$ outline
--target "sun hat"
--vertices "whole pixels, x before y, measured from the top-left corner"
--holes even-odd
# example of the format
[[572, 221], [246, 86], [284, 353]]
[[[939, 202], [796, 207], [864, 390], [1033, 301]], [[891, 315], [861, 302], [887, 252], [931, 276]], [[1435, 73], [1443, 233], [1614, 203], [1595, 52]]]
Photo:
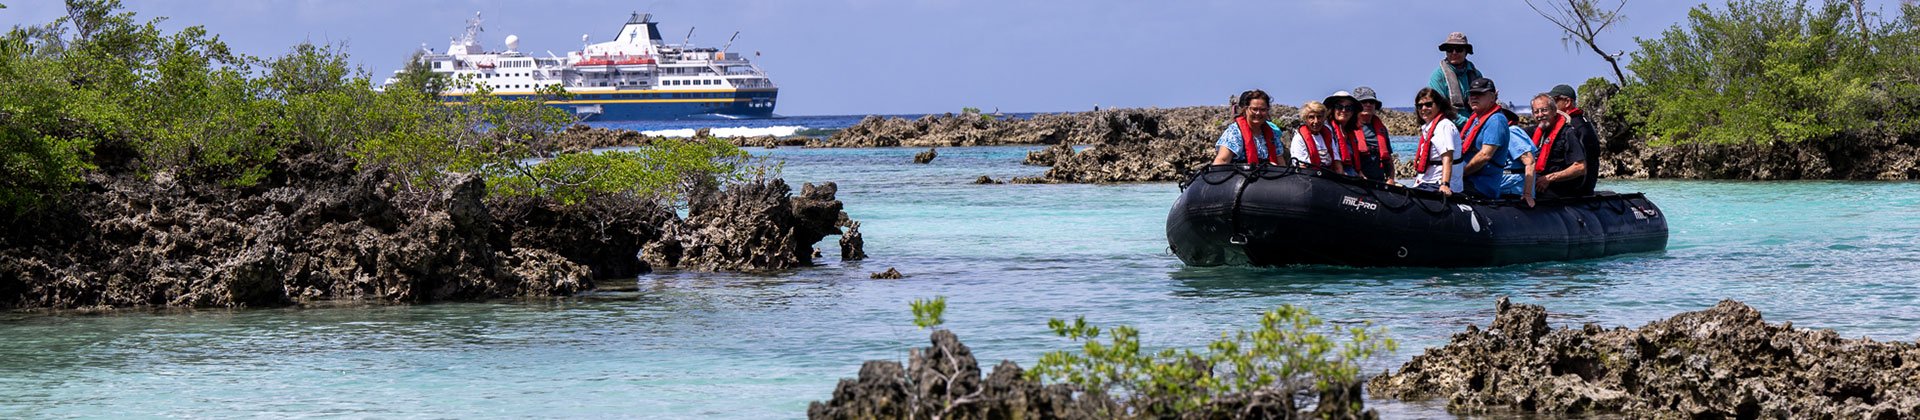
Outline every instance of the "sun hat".
[[1439, 50], [1443, 51], [1447, 50], [1450, 46], [1463, 46], [1466, 50], [1466, 54], [1473, 54], [1473, 47], [1469, 42], [1466, 36], [1461, 32], [1452, 32], [1447, 37], [1445, 41], [1438, 46]]
[[1357, 106], [1358, 102], [1353, 95], [1346, 91], [1338, 91], [1320, 101], [1331, 109], [1336, 107], [1338, 101], [1352, 102]]
[[1354, 88], [1353, 95], [1356, 100], [1363, 104], [1369, 102], [1375, 103], [1376, 107], [1380, 106], [1382, 102], [1378, 99], [1374, 90], [1369, 87], [1363, 86]]

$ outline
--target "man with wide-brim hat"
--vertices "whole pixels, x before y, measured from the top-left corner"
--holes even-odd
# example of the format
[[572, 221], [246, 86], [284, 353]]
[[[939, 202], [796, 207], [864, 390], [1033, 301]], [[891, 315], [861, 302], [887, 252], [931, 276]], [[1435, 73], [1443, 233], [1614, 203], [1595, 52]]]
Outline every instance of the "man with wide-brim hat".
[[1459, 114], [1455, 119], [1455, 124], [1463, 124], [1470, 113], [1467, 103], [1469, 82], [1485, 77], [1466, 56], [1473, 54], [1473, 48], [1463, 32], [1453, 32], [1437, 47], [1445, 56], [1439, 67], [1432, 74], [1429, 85], [1454, 105]]

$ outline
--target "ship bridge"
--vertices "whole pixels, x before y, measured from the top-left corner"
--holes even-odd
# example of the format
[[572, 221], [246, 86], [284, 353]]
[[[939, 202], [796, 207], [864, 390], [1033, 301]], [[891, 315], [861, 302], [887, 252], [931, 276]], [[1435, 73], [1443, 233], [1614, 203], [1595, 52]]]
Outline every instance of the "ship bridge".
[[[651, 15], [635, 12], [614, 37], [612, 41], [586, 45], [581, 52], [582, 58], [593, 57], [652, 56], [660, 55], [659, 47], [663, 38], [658, 29], [658, 23], [651, 21]], [[583, 34], [583, 43], [586, 38]]]

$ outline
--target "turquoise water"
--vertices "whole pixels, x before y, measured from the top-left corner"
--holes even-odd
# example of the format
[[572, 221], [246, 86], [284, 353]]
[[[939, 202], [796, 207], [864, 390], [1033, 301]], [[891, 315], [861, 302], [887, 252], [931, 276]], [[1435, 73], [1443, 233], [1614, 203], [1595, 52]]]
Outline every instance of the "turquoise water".
[[[979, 174], [1001, 179], [1039, 174], [1044, 168], [1018, 165], [1028, 147], [944, 148], [932, 165], [911, 164], [916, 149], [755, 149], [784, 161], [787, 180], [836, 180], [851, 217], [861, 221], [872, 259], [765, 276], [664, 272], [617, 284], [623, 290], [558, 301], [117, 314], [104, 316], [0, 314], [0, 418], [128, 417], [727, 418], [796, 418], [868, 359], [903, 359], [907, 348], [925, 345], [926, 332], [912, 328], [907, 301], [939, 295], [949, 297], [948, 324], [988, 364], [1005, 358], [1030, 366], [1040, 353], [1071, 346], [1045, 331], [1047, 318], [1084, 315], [1097, 324], [1136, 324], [1148, 345], [1195, 346], [1223, 331], [1253, 325], [1258, 312], [1282, 304], [1302, 305], [1338, 323], [1372, 320], [1388, 327], [1404, 350], [1372, 364], [1371, 372], [1396, 365], [1472, 323], [1485, 324], [1499, 295], [1547, 306], [1557, 325], [1586, 322], [1634, 326], [1729, 299], [1743, 300], [1775, 320], [1884, 340], [1920, 339], [1920, 292], [1911, 273], [1920, 269], [1920, 183], [1603, 181], [1602, 189], [1646, 192], [1670, 217], [1673, 238], [1666, 253], [1483, 269], [1186, 268], [1165, 251], [1164, 216], [1178, 189], [1172, 184], [1090, 185], [969, 185]], [[1374, 402], [1393, 417], [1443, 415], [1435, 405]], [[908, 275], [903, 280], [870, 280], [867, 275], [892, 266]], [[831, 238], [820, 247], [835, 255]]]

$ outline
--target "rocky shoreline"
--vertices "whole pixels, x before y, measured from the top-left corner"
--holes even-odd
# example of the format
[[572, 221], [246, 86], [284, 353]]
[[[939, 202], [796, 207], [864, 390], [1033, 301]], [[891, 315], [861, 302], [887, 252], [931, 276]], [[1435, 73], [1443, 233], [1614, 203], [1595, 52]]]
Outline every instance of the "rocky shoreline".
[[[1363, 389], [1373, 398], [1415, 401], [1443, 399], [1451, 413], [1464, 414], [1624, 415], [1631, 417], [1723, 418], [1920, 418], [1920, 344], [1841, 338], [1835, 332], [1765, 322], [1758, 310], [1730, 299], [1702, 311], [1683, 313], [1634, 329], [1588, 325], [1550, 329], [1543, 306], [1513, 303], [1503, 297], [1496, 302], [1494, 319], [1485, 329], [1470, 325], [1444, 346], [1427, 349], [1397, 369], [1369, 379]], [[842, 379], [828, 400], [811, 403], [807, 414], [814, 419], [887, 418], [1024, 418], [1051, 419], [1111, 418], [1131, 411], [1121, 403], [1080, 392], [1069, 384], [1028, 380], [1019, 364], [1004, 360], [985, 375], [970, 349], [948, 330], [934, 330], [928, 347], [910, 350], [906, 367], [892, 360], [866, 361], [856, 378]], [[1223, 397], [1202, 409], [1178, 414], [1178, 418], [1375, 418], [1378, 414], [1363, 407], [1362, 384], [1354, 384], [1349, 391], [1321, 393], [1301, 403], [1296, 392], [1275, 390]]]
[[806, 186], [796, 198], [781, 179], [763, 180], [696, 191], [689, 217], [681, 219], [672, 210], [638, 198], [604, 197], [570, 205], [534, 198], [489, 198], [480, 176], [454, 174], [432, 191], [409, 191], [397, 176], [381, 171], [361, 171], [345, 156], [308, 153], [275, 162], [274, 178], [248, 188], [174, 182], [166, 173], [154, 177], [90, 175], [82, 187], [47, 209], [7, 221], [0, 243], [0, 309], [102, 309], [144, 307], [261, 307], [332, 301], [410, 303], [519, 297], [566, 296], [593, 289], [595, 279], [631, 277], [658, 268], [709, 270], [775, 270], [812, 264], [814, 243], [850, 225], [832, 185]]
[[1429, 349], [1392, 373], [1376, 376], [1367, 386], [1373, 396], [1407, 400], [1446, 399], [1449, 410], [1469, 413], [1510, 410], [1557, 414], [1618, 413], [1638, 417], [1735, 418], [1920, 418], [1920, 354], [1920, 346], [1910, 342], [1878, 342], [1868, 339], [1843, 339], [1831, 330], [1796, 329], [1790, 324], [1766, 323], [1756, 309], [1728, 300], [1702, 311], [1684, 313], [1634, 329], [1602, 327], [1590, 324], [1575, 328], [1549, 329], [1544, 307], [1511, 303], [1503, 297], [1497, 304], [1495, 318], [1486, 329], [1470, 326], [1445, 346]]
[[[985, 375], [972, 352], [950, 331], [939, 328], [930, 334], [930, 346], [911, 350], [906, 368], [896, 361], [876, 360], [863, 363], [857, 378], [840, 380], [830, 400], [812, 402], [806, 412], [811, 419], [947, 418], [968, 419], [1104, 419], [1137, 417], [1141, 410], [1083, 392], [1068, 384], [1044, 384], [1027, 378], [1019, 364], [1004, 360]], [[1307, 418], [1365, 419], [1379, 418], [1376, 412], [1364, 409], [1357, 383], [1349, 391], [1320, 393], [1309, 407], [1301, 407], [1293, 391], [1254, 392], [1221, 397], [1199, 410], [1182, 414], [1179, 418], [1202, 419], [1274, 419]]]

